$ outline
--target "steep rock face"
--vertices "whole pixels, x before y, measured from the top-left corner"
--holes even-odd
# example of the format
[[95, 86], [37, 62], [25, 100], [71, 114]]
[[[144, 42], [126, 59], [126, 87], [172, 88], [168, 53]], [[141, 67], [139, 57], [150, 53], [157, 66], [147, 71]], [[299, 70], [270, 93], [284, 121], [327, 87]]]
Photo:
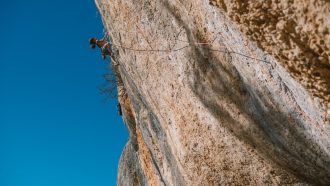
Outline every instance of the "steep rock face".
[[[103, 17], [105, 26], [113, 42], [114, 52], [113, 65], [119, 80], [119, 99], [123, 112], [123, 118], [130, 132], [130, 139], [123, 152], [118, 171], [118, 185], [296, 185], [330, 185], [330, 125], [326, 123], [328, 104], [326, 97], [318, 99], [311, 92], [318, 88], [311, 88], [298, 78], [300, 69], [286, 64], [291, 63], [276, 49], [281, 40], [272, 43], [257, 37], [250, 38], [247, 31], [251, 25], [236, 20], [235, 16], [244, 17], [236, 12], [232, 1], [206, 1], [166, 0], [162, 1], [136, 0], [97, 0], [96, 3]], [[325, 56], [329, 53], [327, 33], [316, 35], [325, 41], [322, 49], [325, 53], [302, 56], [308, 62], [316, 55]], [[327, 71], [329, 61], [324, 61], [320, 57], [321, 62], [315, 62], [315, 69]], [[291, 34], [288, 27], [281, 27], [283, 37]], [[323, 82], [328, 80], [322, 71], [319, 79]], [[328, 12], [320, 11], [315, 14], [322, 16]], [[328, 22], [323, 22], [320, 27], [328, 27]], [[260, 31], [257, 36], [263, 37], [264, 31]], [[328, 5], [326, 1], [320, 1], [323, 6]], [[248, 15], [254, 11], [242, 11]], [[308, 45], [309, 49], [314, 51], [313, 45]], [[323, 89], [326, 96], [329, 89]], [[293, 15], [293, 21], [298, 22]], [[302, 60], [298, 55], [296, 60]]]
[[330, 1], [320, 0], [258, 0], [253, 2], [237, 0], [210, 0], [211, 4], [221, 8], [227, 12], [229, 16], [239, 24], [241, 30], [251, 39], [257, 42], [259, 46], [275, 56], [288, 70], [296, 79], [302, 83], [313, 96], [318, 97], [325, 107], [330, 107], [330, 64], [329, 60], [330, 54]]

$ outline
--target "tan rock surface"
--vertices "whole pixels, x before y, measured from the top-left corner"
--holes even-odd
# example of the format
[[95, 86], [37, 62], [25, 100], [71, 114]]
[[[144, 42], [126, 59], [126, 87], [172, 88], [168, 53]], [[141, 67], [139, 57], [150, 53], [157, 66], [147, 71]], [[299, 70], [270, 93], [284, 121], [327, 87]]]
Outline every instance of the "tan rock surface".
[[275, 56], [290, 72], [295, 78], [303, 84], [312, 95], [319, 98], [325, 107], [330, 107], [330, 31], [330, 2], [326, 0], [258, 0], [254, 1], [230, 0], [210, 0], [210, 3], [225, 10], [229, 16], [239, 24], [241, 30], [252, 40], [256, 41], [259, 46]]
[[[118, 173], [118, 185], [309, 185], [330, 185], [330, 125], [325, 123], [324, 114], [327, 110], [327, 91], [318, 99], [310, 93], [314, 90], [322, 90], [315, 87], [311, 88], [298, 78], [296, 71], [304, 72], [308, 54], [302, 56], [294, 43], [287, 46], [278, 45], [282, 40], [269, 41], [258, 37], [273, 37], [272, 32], [261, 31], [255, 36], [249, 36], [248, 32], [250, 25], [236, 20], [235, 16], [242, 17], [246, 15], [235, 12], [236, 1], [222, 1], [218, 2], [178, 0], [150, 1], [129, 0], [96, 0], [97, 4], [104, 19], [104, 24], [114, 44], [114, 67], [119, 79], [119, 100], [122, 106], [124, 120], [130, 132], [130, 138], [121, 158]], [[318, 32], [307, 37], [318, 37], [324, 40], [324, 45], [320, 45], [324, 53], [313, 53], [314, 56], [329, 56], [328, 34]], [[293, 65], [283, 58], [292, 50], [303, 67]], [[326, 80], [328, 60], [324, 68], [320, 66], [321, 62], [313, 62], [313, 69], [324, 69], [325, 74], [320, 72], [320, 81]], [[279, 33], [287, 33], [285, 23], [276, 23], [281, 31], [275, 30], [274, 37]], [[316, 12], [309, 10], [326, 19], [326, 10]], [[259, 7], [254, 6], [246, 14], [253, 14]], [[312, 42], [305, 47], [316, 52]], [[317, 29], [329, 26], [327, 22], [323, 22]], [[273, 11], [263, 12], [266, 17]], [[259, 25], [261, 29], [268, 29], [267, 23], [264, 27]], [[328, 1], [316, 1], [326, 5]], [[252, 24], [254, 31], [258, 28]]]

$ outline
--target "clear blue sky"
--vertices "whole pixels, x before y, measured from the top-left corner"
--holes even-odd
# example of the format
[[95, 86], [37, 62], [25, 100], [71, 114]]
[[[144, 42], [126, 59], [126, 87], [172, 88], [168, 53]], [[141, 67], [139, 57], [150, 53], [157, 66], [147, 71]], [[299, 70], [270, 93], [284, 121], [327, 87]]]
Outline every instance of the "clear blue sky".
[[107, 62], [102, 61], [98, 50], [90, 50], [88, 40], [92, 36], [102, 37], [103, 28], [93, 0], [84, 1], [80, 0], [55, 0], [51, 1], [43, 0], [9, 0], [0, 2], [0, 32], [1, 36], [0, 55], [0, 186], [108, 186], [115, 185], [118, 161], [123, 148], [128, 138], [127, 131], [121, 119], [117, 114], [116, 99], [105, 102], [106, 96], [99, 94], [99, 89], [105, 81], [102, 76], [109, 71]]

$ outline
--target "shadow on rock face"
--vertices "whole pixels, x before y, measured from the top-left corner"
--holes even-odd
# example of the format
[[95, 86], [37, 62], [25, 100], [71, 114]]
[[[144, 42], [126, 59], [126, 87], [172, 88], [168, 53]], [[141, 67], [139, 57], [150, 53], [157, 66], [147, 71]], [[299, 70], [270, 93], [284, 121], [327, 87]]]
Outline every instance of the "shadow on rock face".
[[[209, 46], [205, 45], [193, 48], [191, 55], [192, 65], [189, 84], [191, 88], [196, 95], [213, 116], [218, 119], [218, 124], [227, 129], [235, 136], [239, 139], [257, 150], [261, 155], [282, 168], [294, 174], [299, 178], [313, 184], [326, 185], [330, 185], [330, 158], [325, 150], [320, 145], [319, 136], [312, 136], [306, 132], [308, 128], [315, 127], [295, 114], [291, 113], [273, 100], [271, 96], [267, 96], [268, 92], [257, 92], [255, 88], [244, 82], [242, 76], [231, 62], [231, 58], [230, 53], [224, 53], [221, 58], [213, 52]], [[188, 23], [184, 22], [178, 13], [172, 9], [171, 5], [165, 3], [165, 6], [175, 19], [185, 30], [190, 43], [194, 43], [200, 34], [194, 31], [193, 26]], [[233, 110], [239, 111], [239, 117], [232, 113]], [[288, 87], [283, 83], [284, 89], [288, 90]], [[246, 120], [239, 119], [246, 118]]]
[[[255, 148], [258, 152], [271, 161], [275, 162], [283, 168], [292, 172], [300, 178], [309, 182], [324, 185], [330, 184], [330, 158], [325, 151], [321, 148], [319, 143], [316, 143], [318, 136], [308, 136], [305, 131], [309, 124], [297, 116], [288, 112], [284, 112], [282, 107], [271, 101], [271, 98], [267, 97], [267, 92], [256, 92], [255, 89], [245, 82], [233, 64], [231, 64], [229, 54], [225, 54], [220, 58], [214, 55], [207, 46], [194, 48], [192, 55], [195, 60], [192, 68], [190, 85], [195, 94], [205, 106], [213, 115], [219, 121], [219, 125], [228, 129], [236, 137]], [[239, 115], [250, 119], [243, 121], [230, 112], [233, 110], [239, 111]], [[246, 127], [248, 121], [249, 128]]]

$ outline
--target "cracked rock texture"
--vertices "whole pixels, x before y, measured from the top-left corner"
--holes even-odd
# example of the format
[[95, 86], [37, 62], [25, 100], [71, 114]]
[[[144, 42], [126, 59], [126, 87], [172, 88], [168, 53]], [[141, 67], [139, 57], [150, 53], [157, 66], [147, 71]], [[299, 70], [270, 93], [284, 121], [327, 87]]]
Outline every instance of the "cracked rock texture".
[[119, 164], [117, 181], [118, 185], [330, 185], [330, 125], [327, 121], [329, 117], [329, 1], [240, 1], [214, 0], [210, 1], [168, 0], [159, 1], [143, 0], [95, 0], [102, 15], [105, 27], [113, 43], [114, 54], [112, 64], [118, 79], [118, 97], [123, 113], [123, 119], [130, 132], [130, 138], [124, 150]]

